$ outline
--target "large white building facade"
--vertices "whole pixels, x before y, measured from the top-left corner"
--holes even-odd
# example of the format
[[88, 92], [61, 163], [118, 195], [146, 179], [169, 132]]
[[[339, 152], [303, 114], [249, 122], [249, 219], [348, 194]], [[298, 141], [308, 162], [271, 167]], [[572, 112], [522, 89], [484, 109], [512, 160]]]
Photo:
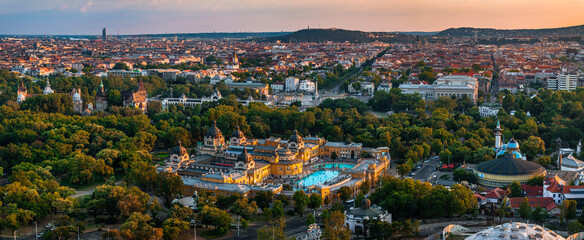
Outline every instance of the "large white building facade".
[[304, 92], [315, 92], [316, 88], [315, 82], [313, 82], [309, 80], [302, 80], [304, 81], [300, 82], [299, 89], [297, 90]]
[[502, 108], [500, 104], [496, 103], [484, 103], [483, 105], [479, 106], [479, 113], [481, 117], [486, 117], [497, 116], [498, 113], [501, 108]]
[[451, 97], [453, 96], [459, 98], [467, 97], [476, 103], [478, 96], [478, 82], [476, 78], [471, 77], [464, 75], [448, 75], [438, 79], [432, 84], [418, 84], [404, 83], [399, 86], [403, 93], [410, 94], [419, 93], [424, 100], [434, 100], [440, 97]]
[[298, 78], [290, 77], [286, 79], [285, 80], [285, 90], [288, 92], [293, 92], [297, 90], [299, 86], [299, 80]]
[[575, 73], [563, 73], [558, 75], [556, 76], [558, 77], [548, 79], [548, 89], [556, 90], [560, 90], [571, 91], [575, 90], [578, 85], [578, 79], [579, 75]]

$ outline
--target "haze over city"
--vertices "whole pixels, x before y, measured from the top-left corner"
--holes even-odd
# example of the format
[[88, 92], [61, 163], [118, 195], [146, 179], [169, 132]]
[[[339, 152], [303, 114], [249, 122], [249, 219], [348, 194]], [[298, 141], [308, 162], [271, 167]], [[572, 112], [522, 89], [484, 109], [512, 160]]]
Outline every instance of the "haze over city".
[[102, 27], [108, 27], [113, 33], [128, 34], [208, 32], [228, 32], [293, 31], [307, 27], [318, 28], [338, 28], [368, 31], [439, 31], [453, 27], [474, 27], [507, 29], [530, 28], [552, 28], [584, 24], [584, 1], [576, 0], [551, 1], [543, 0], [489, 0], [485, 1], [471, 0], [415, 0], [411, 1], [359, 0], [280, 1], [268, 0], [224, 0], [214, 1], [152, 0], [148, 1], [134, 0], [121, 1], [105, 0], [65, 0], [53, 1], [31, 0], [29, 1], [0, 1], [0, 8], [1, 34], [82, 34], [97, 35]]

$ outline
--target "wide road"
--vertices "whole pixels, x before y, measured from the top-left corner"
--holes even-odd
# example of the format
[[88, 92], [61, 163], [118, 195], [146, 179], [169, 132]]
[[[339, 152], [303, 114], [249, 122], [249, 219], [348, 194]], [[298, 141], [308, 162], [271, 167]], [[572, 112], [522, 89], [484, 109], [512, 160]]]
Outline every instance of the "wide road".
[[[363, 65], [361, 65], [355, 72], [340, 79], [339, 79], [337, 83], [332, 86], [330, 86], [327, 88], [323, 88], [321, 89], [322, 93], [320, 94], [324, 94], [326, 92], [333, 94], [342, 94], [346, 91], [341, 89], [340, 88], [342, 84], [345, 80], [350, 80], [358, 76], [363, 72]], [[373, 64], [377, 58], [381, 57], [383, 54], [389, 50], [389, 48], [386, 48], [370, 59], [370, 64]]]
[[435, 159], [427, 163], [419, 163], [424, 165], [423, 166], [423, 167], [416, 171], [414, 176], [411, 177], [414, 179], [424, 181], [429, 181], [431, 176], [436, 172], [436, 167], [439, 167], [441, 163], [439, 159]]
[[[298, 215], [294, 216], [288, 216], [286, 219], [284, 231], [287, 236], [303, 235], [307, 232], [306, 221], [306, 217], [313, 212], [311, 210], [307, 209], [302, 217]], [[232, 229], [233, 235], [230, 237], [225, 237], [221, 239], [237, 240], [235, 239], [244, 240], [242, 239], [248, 240], [257, 239], [257, 233], [258, 229], [268, 224], [265, 222], [254, 222], [250, 224], [250, 228], [245, 232], [241, 231], [239, 239], [237, 236], [237, 230]], [[317, 215], [325, 208], [321, 208], [316, 211]], [[318, 216], [317, 216], [317, 222], [322, 219]]]

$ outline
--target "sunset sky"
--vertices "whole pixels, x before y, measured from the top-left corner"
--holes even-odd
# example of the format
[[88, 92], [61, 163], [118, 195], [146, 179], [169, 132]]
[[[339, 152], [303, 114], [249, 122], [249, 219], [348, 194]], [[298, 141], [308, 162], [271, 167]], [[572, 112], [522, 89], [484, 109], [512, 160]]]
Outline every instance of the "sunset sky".
[[584, 24], [584, 0], [407, 0], [403, 1], [387, 0], [47, 0], [0, 0], [0, 34], [82, 34], [99, 35], [103, 27], [107, 27], [110, 34], [129, 34], [150, 33], [227, 32], [294, 31], [308, 27], [315, 28], [338, 28], [368, 31], [438, 31], [453, 27], [483, 27], [505, 29], [528, 28], [548, 28], [578, 25]]

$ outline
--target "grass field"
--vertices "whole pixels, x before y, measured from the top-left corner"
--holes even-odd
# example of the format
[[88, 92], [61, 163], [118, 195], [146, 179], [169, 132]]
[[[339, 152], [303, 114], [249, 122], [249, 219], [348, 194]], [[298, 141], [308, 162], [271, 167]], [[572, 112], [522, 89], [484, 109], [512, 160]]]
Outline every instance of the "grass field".
[[167, 152], [160, 152], [153, 155], [153, 156], [157, 158], [167, 158], [169, 157], [169, 153]]

